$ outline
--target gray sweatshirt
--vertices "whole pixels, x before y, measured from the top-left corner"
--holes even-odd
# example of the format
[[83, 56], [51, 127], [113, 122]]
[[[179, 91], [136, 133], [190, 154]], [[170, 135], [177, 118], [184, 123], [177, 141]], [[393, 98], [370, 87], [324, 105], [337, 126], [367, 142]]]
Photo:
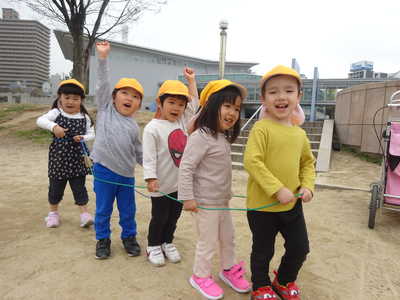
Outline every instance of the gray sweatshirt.
[[232, 196], [231, 187], [232, 173], [231, 150], [230, 145], [223, 133], [218, 133], [216, 138], [198, 129], [190, 135], [179, 167], [178, 196], [179, 200], [195, 200], [199, 205], [218, 206], [228, 206], [230, 200]]
[[136, 162], [142, 165], [143, 154], [142, 149], [142, 145], [139, 136], [140, 130], [135, 120], [131, 117], [127, 117], [120, 114], [114, 107], [112, 97], [112, 90], [110, 86], [107, 60], [98, 59], [98, 74], [96, 86], [96, 99], [97, 105], [96, 128], [96, 136], [91, 156], [94, 162], [99, 163], [114, 172], [122, 176], [129, 177], [134, 177], [134, 170]]

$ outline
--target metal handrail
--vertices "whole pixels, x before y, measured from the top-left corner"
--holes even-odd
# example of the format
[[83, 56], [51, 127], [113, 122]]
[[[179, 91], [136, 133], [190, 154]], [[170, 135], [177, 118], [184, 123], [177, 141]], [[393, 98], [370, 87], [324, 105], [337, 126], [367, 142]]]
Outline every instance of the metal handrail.
[[394, 100], [395, 97], [400, 94], [400, 90], [399, 90], [395, 92], [391, 95], [389, 104], [387, 105], [392, 107], [395, 106], [400, 106], [400, 99]]
[[256, 111], [247, 121], [242, 127], [240, 130], [241, 131], [243, 131], [246, 127], [251, 121], [259, 112], [263, 106], [264, 105], [260, 105], [260, 106]]

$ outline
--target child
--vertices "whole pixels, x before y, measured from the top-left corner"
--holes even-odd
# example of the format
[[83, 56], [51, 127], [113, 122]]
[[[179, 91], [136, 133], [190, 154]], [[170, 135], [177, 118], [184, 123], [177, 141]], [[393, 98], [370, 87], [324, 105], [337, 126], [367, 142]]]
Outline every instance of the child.
[[[282, 66], [277, 66], [263, 76], [261, 82], [262, 100], [267, 108], [265, 118], [255, 123], [249, 136], [244, 156], [244, 166], [249, 174], [247, 193], [247, 208], [252, 209], [279, 201], [279, 204], [256, 211], [248, 211], [247, 216], [253, 239], [251, 258], [252, 281], [253, 285], [252, 299], [276, 298], [278, 294], [283, 300], [300, 300], [299, 290], [295, 282], [296, 278], [309, 250], [309, 244], [302, 206], [302, 202], [309, 202], [313, 196], [315, 175], [314, 164], [314, 159], [306, 133], [300, 127], [292, 125], [292, 116], [301, 98], [301, 80], [299, 75], [295, 70]], [[279, 231], [285, 240], [285, 252], [272, 284], [268, 276], [270, 262], [273, 256], [275, 239]], [[301, 200], [296, 198], [295, 193], [302, 194]]]
[[[116, 198], [119, 212], [119, 223], [122, 228], [121, 237], [123, 245], [129, 256], [140, 256], [140, 247], [136, 239], [136, 230], [135, 213], [136, 209], [134, 188], [129, 186], [135, 184], [134, 171], [136, 162], [142, 165], [142, 147], [139, 137], [139, 127], [132, 117], [135, 112], [140, 108], [142, 99], [144, 94], [143, 89], [139, 82], [132, 78], [121, 78], [112, 91], [109, 82], [107, 60], [110, 50], [110, 43], [106, 41], [95, 44], [98, 55], [98, 73], [96, 93], [97, 109], [97, 116], [96, 139], [91, 157], [94, 163], [94, 190], [96, 194], [96, 206], [95, 227], [97, 243], [96, 248], [96, 259], [106, 259], [111, 255], [110, 220], [113, 208], [114, 199]], [[112, 184], [104, 181], [116, 182], [123, 185]]]
[[[193, 271], [190, 281], [191, 285], [208, 299], [219, 299], [223, 297], [223, 290], [213, 279], [211, 275], [212, 258], [217, 246], [220, 254], [221, 264], [221, 271], [218, 276], [236, 291], [243, 294], [250, 290], [250, 285], [243, 277], [245, 272], [243, 261], [235, 265], [234, 230], [231, 215], [229, 209], [229, 202], [232, 196], [231, 189], [232, 166], [230, 144], [234, 142], [240, 131], [239, 119], [242, 102], [246, 95], [246, 89], [239, 85], [228, 80], [216, 80], [208, 83], [201, 93], [200, 102], [202, 109], [194, 122], [194, 130], [189, 137], [187, 146], [183, 155], [179, 171], [178, 192], [179, 199], [184, 201], [184, 210], [195, 212], [194, 216], [197, 230], [199, 236], [196, 249]], [[197, 205], [208, 208], [218, 208], [218, 210], [197, 209]]]
[[177, 80], [166, 80], [159, 89], [157, 101], [158, 107], [158, 118], [152, 120], [145, 126], [143, 134], [143, 149], [144, 155], [143, 160], [144, 176], [148, 189], [151, 193], [151, 200], [152, 204], [151, 219], [149, 226], [147, 254], [150, 262], [157, 267], [165, 264], [164, 254], [170, 262], [176, 263], [181, 260], [180, 254], [172, 242], [177, 223], [182, 210], [182, 204], [172, 198], [177, 199], [178, 181], [178, 170], [187, 139], [187, 124], [198, 109], [198, 100], [195, 77], [193, 70], [185, 67], [184, 74], [189, 84], [190, 93], [195, 97], [190, 98], [188, 88], [181, 82]]
[[75, 203], [80, 209], [80, 227], [88, 227], [93, 224], [93, 220], [88, 211], [87, 204], [89, 199], [85, 185], [86, 177], [88, 171], [84, 164], [82, 152], [83, 150], [80, 141], [88, 141], [94, 139], [94, 132], [93, 123], [83, 103], [85, 96], [84, 86], [78, 81], [74, 79], [69, 79], [61, 82], [57, 91], [58, 97], [53, 103], [50, 111], [37, 119], [37, 125], [42, 128], [53, 132], [53, 140], [49, 148], [49, 158], [48, 167], [49, 187], [48, 198], [50, 211], [45, 219], [47, 228], [54, 228], [60, 226], [60, 216], [58, 212], [58, 206], [63, 197], [64, 191], [68, 181], [74, 196]]

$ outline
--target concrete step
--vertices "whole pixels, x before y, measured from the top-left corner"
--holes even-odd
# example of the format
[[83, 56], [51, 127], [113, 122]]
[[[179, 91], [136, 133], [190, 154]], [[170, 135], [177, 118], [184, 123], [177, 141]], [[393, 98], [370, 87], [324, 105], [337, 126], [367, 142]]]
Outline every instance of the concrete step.
[[310, 134], [321, 134], [322, 132], [322, 128], [320, 127], [302, 127], [302, 129], [306, 131], [307, 135]]
[[309, 133], [311, 134], [307, 134], [308, 139], [311, 141], [320, 141], [321, 139], [321, 134], [315, 133]]

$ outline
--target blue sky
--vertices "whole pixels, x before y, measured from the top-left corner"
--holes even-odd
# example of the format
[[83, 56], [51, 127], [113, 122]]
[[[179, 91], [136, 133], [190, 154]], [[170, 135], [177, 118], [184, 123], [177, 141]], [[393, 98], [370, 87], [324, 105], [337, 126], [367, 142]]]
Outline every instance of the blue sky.
[[[400, 26], [400, 1], [392, 0], [377, 1], [365, 0], [343, 0], [327, 1], [305, 0], [301, 1], [239, 0], [204, 0], [200, 1], [182, 0], [168, 0], [168, 4], [158, 13], [147, 12], [138, 22], [130, 25], [128, 43], [202, 58], [218, 60], [219, 54], [219, 33], [218, 24], [222, 18], [229, 22], [227, 46], [227, 60], [257, 62], [261, 64], [253, 69], [257, 74], [262, 74], [277, 64], [290, 65], [293, 56], [298, 60], [302, 72], [311, 79], [314, 67], [318, 65], [320, 78], [346, 78], [351, 63], [361, 60], [374, 61], [374, 71], [392, 73], [400, 70], [400, 40], [399, 36]], [[72, 64], [64, 59], [58, 45], [53, 37], [51, 47], [51, 73], [70, 72]], [[29, 9], [17, 6], [14, 1], [2, 0], [0, 7], [12, 7], [18, 10], [22, 18], [35, 19], [40, 20]], [[59, 25], [45, 24], [51, 28], [65, 29]], [[121, 41], [121, 35], [115, 35], [111, 39]]]

